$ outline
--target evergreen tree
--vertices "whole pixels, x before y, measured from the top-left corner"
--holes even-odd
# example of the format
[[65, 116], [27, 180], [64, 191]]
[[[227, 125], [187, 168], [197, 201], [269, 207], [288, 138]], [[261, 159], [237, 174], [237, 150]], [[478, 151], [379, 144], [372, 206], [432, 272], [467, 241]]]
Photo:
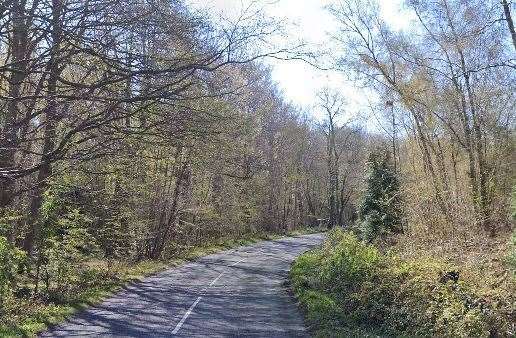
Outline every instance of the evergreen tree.
[[379, 237], [392, 233], [400, 233], [403, 231], [402, 224], [402, 204], [400, 196], [400, 189], [398, 177], [393, 167], [389, 162], [389, 157], [385, 152], [372, 152], [369, 157], [368, 162], [368, 171], [366, 177], [367, 188], [361, 204], [359, 210], [361, 234], [364, 240], [371, 241]]

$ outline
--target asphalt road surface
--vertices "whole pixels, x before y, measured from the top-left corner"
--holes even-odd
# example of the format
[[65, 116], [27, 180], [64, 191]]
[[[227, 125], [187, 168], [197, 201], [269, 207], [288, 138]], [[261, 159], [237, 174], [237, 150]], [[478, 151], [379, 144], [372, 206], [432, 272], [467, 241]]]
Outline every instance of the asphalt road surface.
[[156, 274], [128, 287], [97, 306], [88, 309], [76, 315], [66, 322], [41, 335], [41, 337], [255, 337], [309, 337], [301, 315], [285, 284], [292, 261], [303, 252], [321, 243], [325, 235], [315, 234], [263, 242], [206, 256], [196, 261]]

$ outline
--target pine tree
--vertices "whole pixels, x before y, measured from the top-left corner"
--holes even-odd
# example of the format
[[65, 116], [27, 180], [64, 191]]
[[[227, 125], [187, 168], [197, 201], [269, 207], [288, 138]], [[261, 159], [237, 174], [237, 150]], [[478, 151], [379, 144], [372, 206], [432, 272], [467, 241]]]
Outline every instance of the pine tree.
[[400, 189], [398, 177], [393, 167], [390, 163], [388, 154], [376, 151], [369, 156], [368, 163], [368, 170], [366, 178], [367, 187], [361, 204], [359, 210], [360, 223], [359, 226], [361, 234], [364, 240], [370, 241], [388, 234], [399, 233], [403, 232], [402, 223], [402, 202], [400, 196]]

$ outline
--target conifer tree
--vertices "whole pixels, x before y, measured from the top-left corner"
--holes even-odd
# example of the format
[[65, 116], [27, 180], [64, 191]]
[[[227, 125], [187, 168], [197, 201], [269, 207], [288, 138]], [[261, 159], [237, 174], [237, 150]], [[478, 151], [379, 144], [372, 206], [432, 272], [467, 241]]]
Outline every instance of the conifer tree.
[[359, 229], [364, 240], [370, 241], [388, 234], [399, 233], [403, 232], [402, 223], [402, 202], [400, 196], [400, 189], [398, 177], [393, 167], [390, 163], [388, 154], [380, 151], [375, 151], [369, 156], [368, 163], [368, 171], [366, 177], [366, 190], [359, 209], [360, 222]]

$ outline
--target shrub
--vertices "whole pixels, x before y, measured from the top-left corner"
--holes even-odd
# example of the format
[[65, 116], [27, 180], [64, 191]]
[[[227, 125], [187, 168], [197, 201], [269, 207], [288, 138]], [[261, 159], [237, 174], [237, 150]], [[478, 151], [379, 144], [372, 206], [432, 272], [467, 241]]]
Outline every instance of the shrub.
[[46, 192], [41, 209], [43, 228], [38, 244], [38, 253], [36, 259], [36, 279], [35, 284], [38, 291], [38, 284], [42, 277], [47, 294], [52, 296], [52, 300], [60, 301], [78, 285], [81, 269], [81, 265], [90, 255], [96, 251], [96, 246], [87, 230], [90, 220], [79, 208], [67, 204], [62, 201], [63, 192], [61, 187]]
[[331, 246], [326, 246], [320, 261], [321, 269], [320, 276], [321, 280], [333, 290], [339, 291], [358, 286], [365, 280], [371, 278], [380, 260], [380, 256], [377, 249], [362, 242], [349, 232], [345, 232], [337, 228], [333, 233], [334, 240], [338, 237], [338, 242]]

